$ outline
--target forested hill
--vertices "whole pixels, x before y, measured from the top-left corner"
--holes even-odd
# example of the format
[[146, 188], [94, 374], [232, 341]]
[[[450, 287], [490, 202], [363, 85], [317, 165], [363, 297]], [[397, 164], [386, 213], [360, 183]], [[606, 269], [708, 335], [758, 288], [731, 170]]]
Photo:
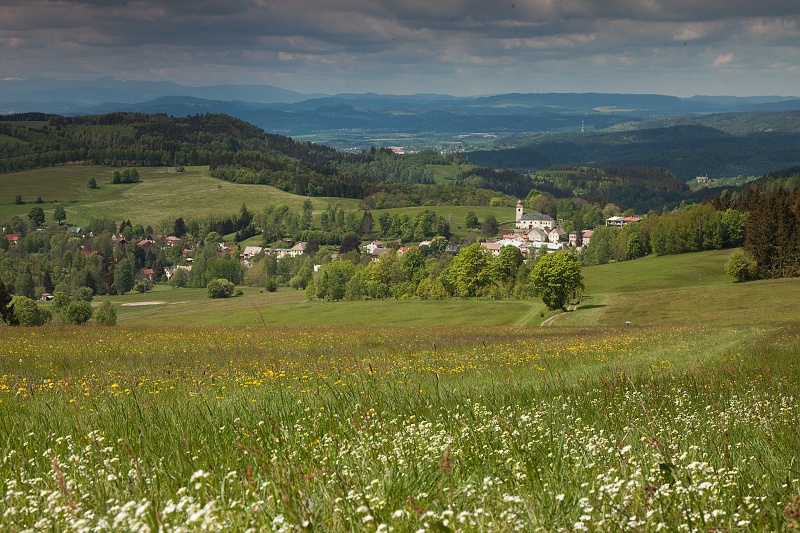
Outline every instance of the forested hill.
[[[205, 114], [176, 118], [161, 114], [117, 113], [78, 117], [36, 114], [10, 116], [0, 121], [0, 173], [72, 163], [80, 163], [123, 167], [208, 165], [213, 176], [236, 183], [272, 185], [298, 195], [355, 198], [386, 207], [400, 207], [443, 202], [467, 205], [486, 205], [495, 197], [526, 198], [534, 188], [555, 198], [577, 197], [598, 205], [609, 203], [643, 212], [692, 200], [687, 187], [666, 170], [646, 165], [620, 166], [589, 164], [578, 166], [552, 166], [562, 158], [551, 156], [558, 151], [558, 142], [547, 145], [551, 154], [534, 167], [550, 169], [530, 175], [514, 170], [501, 170], [469, 164], [461, 165], [450, 186], [432, 188], [431, 164], [450, 164], [452, 160], [431, 151], [402, 155], [375, 148], [356, 154], [339, 152], [328, 147], [269, 133], [240, 119], [220, 114]], [[662, 131], [615, 133], [614, 142], [634, 154], [637, 150], [672, 138], [673, 133]], [[682, 148], [689, 149], [692, 142], [705, 135], [707, 142], [727, 135], [709, 128], [685, 126], [686, 140]], [[501, 157], [509, 153], [500, 151], [489, 153]], [[504, 161], [499, 166], [521, 166]], [[477, 154], [470, 154], [470, 161], [478, 159]]]
[[268, 133], [244, 121], [226, 115], [208, 114], [180, 118], [132, 113], [112, 113], [98, 116], [70, 117], [36, 114], [10, 116], [0, 123], [0, 172], [4, 173], [76, 162], [114, 166], [166, 166], [209, 165], [214, 176], [234, 182], [269, 184], [296, 194], [363, 198], [377, 182], [423, 184], [433, 182], [432, 173], [425, 168], [426, 163], [443, 161], [437, 154], [427, 153], [411, 157], [402, 157], [385, 150], [373, 150], [358, 154], [346, 154], [321, 145], [295, 141], [288, 137]]
[[667, 168], [682, 181], [688, 181], [702, 175], [715, 177], [756, 176], [800, 164], [800, 134], [795, 131], [764, 131], [735, 135], [716, 128], [695, 124], [682, 124], [676, 126], [608, 133], [577, 134], [508, 139], [501, 141], [516, 146], [510, 149], [470, 153], [470, 160], [478, 164], [501, 168], [512, 168], [525, 171], [546, 169], [560, 164], [615, 166], [646, 166]]

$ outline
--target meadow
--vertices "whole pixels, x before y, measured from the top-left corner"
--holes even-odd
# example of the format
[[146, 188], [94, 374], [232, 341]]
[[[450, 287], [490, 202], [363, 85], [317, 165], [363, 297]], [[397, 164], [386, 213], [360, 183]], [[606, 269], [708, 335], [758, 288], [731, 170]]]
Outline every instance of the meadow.
[[[734, 284], [716, 271], [725, 255], [714, 252], [636, 261], [585, 269], [587, 295], [576, 311], [558, 315], [544, 328], [540, 302], [516, 302], [520, 307], [499, 319], [488, 300], [458, 300], [463, 316], [447, 320], [456, 310], [445, 302], [396, 301], [379, 308], [376, 302], [302, 302], [297, 291], [249, 292], [216, 308], [187, 289], [164, 289], [145, 295], [118, 297], [119, 326], [0, 328], [0, 486], [0, 530], [113, 531], [787, 531], [800, 528], [800, 434], [798, 280]], [[681, 301], [664, 309], [622, 308], [664, 292]], [[153, 299], [167, 302], [152, 306], [119, 306]], [[746, 315], [734, 308], [749, 303]]]
[[[244, 203], [255, 214], [265, 206], [285, 204], [299, 213], [306, 197], [290, 194], [271, 186], [235, 184], [211, 177], [207, 167], [189, 167], [180, 173], [169, 167], [138, 168], [142, 181], [134, 184], [111, 184], [114, 168], [88, 165], [66, 165], [54, 167], [0, 175], [0, 221], [6, 221], [16, 214], [25, 220], [36, 198], [40, 196], [45, 203], [41, 205], [49, 223], [57, 201], [64, 206], [69, 224], [85, 225], [93, 218], [107, 218], [115, 221], [130, 220], [134, 224], [151, 225], [166, 224], [171, 228], [176, 217], [199, 218], [209, 216], [230, 216], [238, 213]], [[322, 211], [330, 204], [339, 203], [347, 209], [356, 209], [361, 202], [351, 199], [315, 197], [311, 199], [315, 210]], [[99, 188], [92, 191], [87, 185], [90, 178], [95, 178]], [[26, 204], [17, 206], [14, 202], [17, 195], [21, 195]]]

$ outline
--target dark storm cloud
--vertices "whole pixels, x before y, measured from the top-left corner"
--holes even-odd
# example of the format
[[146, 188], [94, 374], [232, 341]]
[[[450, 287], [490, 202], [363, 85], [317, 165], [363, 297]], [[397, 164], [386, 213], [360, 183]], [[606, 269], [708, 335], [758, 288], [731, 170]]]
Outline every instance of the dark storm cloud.
[[6, 0], [0, 6], [0, 77], [43, 75], [62, 77], [65, 68], [77, 76], [111, 75], [135, 78], [157, 78], [171, 71], [199, 83], [229, 82], [232, 75], [245, 82], [282, 82], [298, 89], [321, 90], [328, 80], [340, 81], [344, 89], [369, 83], [376, 90], [397, 87], [398, 92], [437, 90], [492, 92], [500, 82], [508, 91], [570, 79], [578, 73], [596, 83], [598, 91], [626, 79], [657, 88], [656, 78], [675, 84], [677, 75], [688, 81], [743, 72], [776, 74], [785, 88], [798, 80], [800, 3], [795, 0], [705, 0], [613, 0], [601, 2], [585, 0], [437, 0], [170, 0], [88, 0], [84, 1]]

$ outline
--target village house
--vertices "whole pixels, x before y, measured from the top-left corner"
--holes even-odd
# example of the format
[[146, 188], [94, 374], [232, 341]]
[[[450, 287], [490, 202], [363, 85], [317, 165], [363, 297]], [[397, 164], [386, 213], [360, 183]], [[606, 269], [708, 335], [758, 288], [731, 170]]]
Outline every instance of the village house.
[[390, 249], [383, 247], [376, 247], [378, 248], [373, 248], [373, 250], [370, 254], [372, 261], [377, 261], [380, 257], [382, 255], [389, 252], [391, 250]]
[[369, 243], [370, 244], [365, 245], [365, 249], [368, 254], [373, 255], [376, 249], [380, 248], [384, 248], [384, 244], [379, 240], [374, 240]]
[[17, 244], [20, 238], [18, 234], [7, 234], [6, 233], [5, 238], [10, 244]]
[[246, 246], [244, 250], [239, 256], [246, 260], [250, 259], [259, 254], [263, 252], [263, 248], [259, 246]]
[[491, 252], [493, 257], [498, 256], [501, 249], [503, 245], [498, 242], [482, 242], [481, 247]]
[[290, 257], [295, 257], [304, 254], [307, 246], [307, 242], [303, 241], [298, 243], [291, 248], [288, 253]]
[[606, 219], [606, 226], [613, 227], [622, 227], [627, 225], [631, 223], [634, 223], [642, 221], [642, 217], [635, 216], [631, 216], [625, 217], [615, 216], [617, 217], [611, 217]]
[[548, 233], [548, 241], [552, 243], [557, 243], [561, 241], [563, 236], [567, 233], [565, 230], [559, 227], [551, 229]]
[[568, 238], [569, 246], [577, 248], [585, 248], [588, 244], [593, 233], [593, 230], [586, 230], [582, 232], [576, 231], [571, 231]]
[[548, 233], [545, 229], [539, 228], [532, 228], [526, 235], [527, 239], [529, 243], [544, 243], [549, 241]]

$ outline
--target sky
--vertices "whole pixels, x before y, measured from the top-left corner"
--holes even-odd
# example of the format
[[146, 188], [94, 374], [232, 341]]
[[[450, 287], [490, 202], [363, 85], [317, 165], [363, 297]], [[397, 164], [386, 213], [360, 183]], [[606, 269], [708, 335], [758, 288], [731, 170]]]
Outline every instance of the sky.
[[575, 92], [653, 93], [687, 97], [694, 95], [769, 95], [800, 96], [800, 0], [132, 0], [0, 0], [0, 78], [29, 78], [92, 79], [108, 76], [132, 80], [168, 81], [195, 86], [223, 84], [269, 84], [305, 93], [375, 92], [386, 94], [442, 93], [463, 96], [506, 93]]

